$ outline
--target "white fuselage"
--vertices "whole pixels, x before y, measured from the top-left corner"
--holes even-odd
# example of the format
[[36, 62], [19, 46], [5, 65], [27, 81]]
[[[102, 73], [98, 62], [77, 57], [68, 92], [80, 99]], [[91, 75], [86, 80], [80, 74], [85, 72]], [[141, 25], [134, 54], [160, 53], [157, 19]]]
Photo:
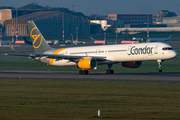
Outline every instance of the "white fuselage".
[[[43, 53], [47, 54], [75, 56], [83, 56], [83, 58], [88, 58], [97, 56], [98, 57], [104, 57], [107, 59], [103, 61], [98, 61], [98, 64], [111, 64], [119, 62], [137, 61], [156, 60], [163, 60], [170, 59], [176, 57], [177, 53], [176, 52], [170, 45], [165, 43], [156, 42], [154, 43], [149, 43], [129, 44], [124, 44], [108, 45], [92, 46], [76, 47], [56, 49], [49, 50]], [[76, 62], [68, 61], [70, 60], [60, 59], [51, 59], [43, 57], [39, 59], [41, 59], [41, 62], [52, 65], [60, 66], [75, 65], [76, 65]]]

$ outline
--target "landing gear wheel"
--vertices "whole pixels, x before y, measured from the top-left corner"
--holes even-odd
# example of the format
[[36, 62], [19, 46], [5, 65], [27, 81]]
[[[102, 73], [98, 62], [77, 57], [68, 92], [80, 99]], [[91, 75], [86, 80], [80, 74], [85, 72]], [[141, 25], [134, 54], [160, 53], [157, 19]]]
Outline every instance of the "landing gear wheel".
[[106, 73], [104, 74], [108, 74], [108, 70], [106, 68], [104, 72]]
[[114, 74], [114, 70], [110, 70], [110, 74]]
[[108, 64], [108, 71], [106, 68], [104, 72], [106, 73], [104, 74], [113, 74], [114, 72], [114, 70], [111, 70], [112, 64]]
[[82, 75], [83, 74], [83, 70], [79, 70], [79, 75]]
[[85, 75], [89, 74], [88, 70], [79, 70], [79, 75]]
[[156, 70], [158, 71], [156, 72], [161, 73], [162, 71], [162, 69], [160, 68]]
[[114, 70], [105, 70], [105, 74], [113, 74], [114, 72]]
[[88, 70], [83, 70], [83, 75], [87, 75], [89, 73]]
[[159, 67], [157, 70], [158, 73], [161, 73], [162, 71], [162, 67], [161, 69], [162, 65], [162, 61], [161, 60], [157, 60]]

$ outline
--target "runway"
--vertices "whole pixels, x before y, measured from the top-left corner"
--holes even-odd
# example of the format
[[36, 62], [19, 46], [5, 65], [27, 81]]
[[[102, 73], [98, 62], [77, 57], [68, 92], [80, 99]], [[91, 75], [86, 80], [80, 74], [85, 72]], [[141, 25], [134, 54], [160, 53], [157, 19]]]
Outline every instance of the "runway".
[[107, 74], [107, 75], [102, 72], [96, 72], [98, 73], [92, 72], [90, 72], [89, 75], [79, 75], [78, 72], [72, 72], [54, 71], [18, 71], [0, 70], [0, 78], [17, 79], [42, 79], [67, 80], [93, 80], [106, 81], [104, 80], [111, 81], [143, 81], [162, 82], [180, 82], [180, 73], [121, 73]]

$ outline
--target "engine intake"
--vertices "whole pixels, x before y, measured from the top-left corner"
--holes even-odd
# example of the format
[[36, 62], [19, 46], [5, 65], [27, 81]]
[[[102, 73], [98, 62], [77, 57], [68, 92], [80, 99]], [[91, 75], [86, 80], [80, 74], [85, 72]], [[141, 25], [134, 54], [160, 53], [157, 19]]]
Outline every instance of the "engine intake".
[[131, 68], [138, 68], [142, 65], [142, 61], [134, 61], [130, 62], [122, 62], [122, 66], [124, 67]]
[[91, 58], [86, 58], [88, 59], [84, 59], [80, 60], [77, 64], [77, 67], [83, 69], [94, 69], [97, 65], [97, 61], [96, 60]]

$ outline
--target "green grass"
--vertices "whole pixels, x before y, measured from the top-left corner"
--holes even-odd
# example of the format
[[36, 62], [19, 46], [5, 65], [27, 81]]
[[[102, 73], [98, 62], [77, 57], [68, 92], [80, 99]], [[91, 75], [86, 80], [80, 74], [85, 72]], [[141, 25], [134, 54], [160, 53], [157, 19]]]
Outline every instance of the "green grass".
[[[28, 79], [0, 79], [0, 119], [70, 119], [113, 119], [122, 119], [126, 120], [131, 119], [168, 119], [180, 119], [180, 83], [149, 82], [131, 82], [109, 81], [103, 81], [63, 80], [50, 80]], [[102, 117], [100, 118], [97, 117], [97, 113], [99, 109], [102, 111]]]

